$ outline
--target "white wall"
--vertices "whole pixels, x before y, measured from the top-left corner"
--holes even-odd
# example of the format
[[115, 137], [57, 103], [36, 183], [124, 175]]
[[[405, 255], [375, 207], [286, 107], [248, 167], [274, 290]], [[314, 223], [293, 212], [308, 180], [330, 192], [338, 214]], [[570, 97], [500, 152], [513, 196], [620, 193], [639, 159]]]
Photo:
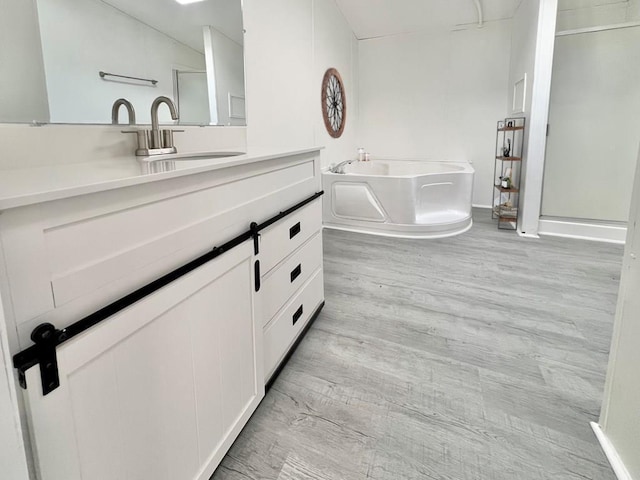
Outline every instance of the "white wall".
[[547, 146], [542, 209], [542, 215], [610, 221], [627, 222], [633, 178], [640, 139], [640, 53], [637, 47], [640, 42], [640, 27], [635, 27], [557, 37], [555, 47], [549, 124], [550, 128]]
[[640, 169], [636, 169], [624, 258], [613, 334], [602, 410], [600, 418], [600, 424], [608, 440], [612, 445], [623, 464], [622, 470], [626, 469], [629, 476], [618, 478], [640, 479], [640, 377], [639, 372], [640, 360], [640, 299], [638, 292], [640, 288], [640, 262], [637, 258], [640, 253], [640, 182]]
[[[125, 97], [134, 103], [138, 123], [150, 123], [150, 107], [153, 99], [160, 95], [173, 96], [172, 67], [184, 67], [195, 70], [205, 71], [204, 55], [168, 37], [98, 0], [85, 1], [63, 0], [38, 0], [38, 6], [51, 121], [58, 123], [111, 123], [111, 107], [116, 98]], [[99, 71], [158, 80], [157, 87], [104, 80], [99, 77]], [[170, 116], [166, 108], [162, 107], [159, 111], [162, 121], [170, 121]]]
[[[247, 141], [251, 147], [294, 147], [314, 145], [327, 147], [322, 156], [325, 165], [354, 155], [356, 147], [357, 103], [357, 85], [355, 81], [355, 70], [357, 42], [333, 0], [244, 0], [246, 84], [248, 122]], [[347, 103], [347, 116], [345, 130], [340, 139], [333, 139], [326, 134], [322, 122], [320, 102], [322, 76], [329, 65], [338, 69], [345, 84]]]
[[483, 28], [471, 27], [465, 30], [400, 35], [360, 41], [360, 116], [359, 121], [360, 143], [375, 156], [395, 158], [409, 157], [433, 160], [471, 161], [475, 171], [473, 204], [488, 206], [492, 203], [495, 135], [496, 121], [505, 116], [504, 99], [509, 72], [511, 21], [487, 22]]
[[245, 48], [247, 111], [247, 141], [249, 145], [259, 147], [273, 146], [278, 147], [290, 146], [295, 147], [313, 144], [313, 114], [311, 110], [313, 73], [313, 20], [312, 0], [244, 0]]
[[0, 0], [0, 79], [0, 121], [23, 122], [30, 122], [34, 121], [45, 122], [49, 120], [49, 112], [38, 24], [37, 11], [35, 0]]

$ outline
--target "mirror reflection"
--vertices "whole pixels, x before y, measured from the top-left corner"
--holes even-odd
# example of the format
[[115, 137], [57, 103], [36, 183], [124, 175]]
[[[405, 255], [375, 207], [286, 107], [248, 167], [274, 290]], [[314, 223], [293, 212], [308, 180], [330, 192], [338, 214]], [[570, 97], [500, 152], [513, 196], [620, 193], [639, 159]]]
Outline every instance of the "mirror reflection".
[[[241, 0], [0, 0], [0, 122], [32, 122], [112, 124], [112, 104], [121, 97], [133, 103], [137, 124], [150, 124], [150, 107], [154, 98], [163, 95], [173, 99], [179, 111], [181, 125], [245, 125], [243, 38]], [[161, 123], [171, 123], [169, 110], [164, 108], [159, 111]], [[119, 111], [120, 123], [129, 123], [125, 107]]]

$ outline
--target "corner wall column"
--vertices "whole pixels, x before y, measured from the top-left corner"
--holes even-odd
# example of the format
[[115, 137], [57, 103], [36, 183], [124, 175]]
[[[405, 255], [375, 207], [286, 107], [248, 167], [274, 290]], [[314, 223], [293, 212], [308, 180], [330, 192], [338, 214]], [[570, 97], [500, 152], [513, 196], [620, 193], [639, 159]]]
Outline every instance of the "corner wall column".
[[547, 126], [548, 121], [555, 36], [558, 0], [541, 0], [538, 20], [532, 98], [529, 125], [529, 135], [524, 174], [521, 223], [518, 227], [520, 235], [538, 237], [539, 221], [541, 209]]

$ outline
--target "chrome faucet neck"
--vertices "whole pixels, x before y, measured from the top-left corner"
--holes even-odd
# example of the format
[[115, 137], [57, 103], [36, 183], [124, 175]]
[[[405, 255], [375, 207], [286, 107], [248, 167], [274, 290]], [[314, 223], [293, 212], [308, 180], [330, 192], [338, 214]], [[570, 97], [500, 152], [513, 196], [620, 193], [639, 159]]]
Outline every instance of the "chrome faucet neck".
[[127, 110], [128, 114], [128, 125], [135, 125], [136, 121], [135, 110], [131, 102], [124, 98], [120, 98], [115, 101], [112, 107], [112, 124], [119, 124], [119, 114], [120, 106], [124, 106]]
[[171, 99], [165, 96], [158, 96], [153, 102], [151, 106], [151, 112], [152, 130], [159, 130], [158, 109], [161, 103], [165, 103], [168, 107], [170, 111], [171, 117], [174, 120], [178, 120], [178, 115], [177, 110], [175, 105]]
[[158, 96], [153, 102], [151, 106], [151, 117], [152, 125], [150, 143], [150, 149], [174, 148], [171, 135], [171, 145], [165, 145], [163, 141], [163, 136], [161, 133], [159, 128], [158, 111], [159, 106], [163, 103], [167, 105], [170, 111], [171, 117], [174, 120], [178, 120], [178, 114], [175, 105], [171, 99], [165, 96]]

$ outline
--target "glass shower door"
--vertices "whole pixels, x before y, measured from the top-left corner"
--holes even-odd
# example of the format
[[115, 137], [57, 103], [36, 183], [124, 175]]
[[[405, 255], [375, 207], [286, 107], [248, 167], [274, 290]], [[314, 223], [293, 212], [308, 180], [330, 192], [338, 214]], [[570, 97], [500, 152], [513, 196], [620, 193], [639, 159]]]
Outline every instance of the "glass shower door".
[[542, 216], [584, 219], [611, 222], [623, 222], [627, 220], [640, 136], [640, 27], [632, 27], [563, 35], [556, 37], [549, 119], [549, 133], [547, 145], [542, 206]]

